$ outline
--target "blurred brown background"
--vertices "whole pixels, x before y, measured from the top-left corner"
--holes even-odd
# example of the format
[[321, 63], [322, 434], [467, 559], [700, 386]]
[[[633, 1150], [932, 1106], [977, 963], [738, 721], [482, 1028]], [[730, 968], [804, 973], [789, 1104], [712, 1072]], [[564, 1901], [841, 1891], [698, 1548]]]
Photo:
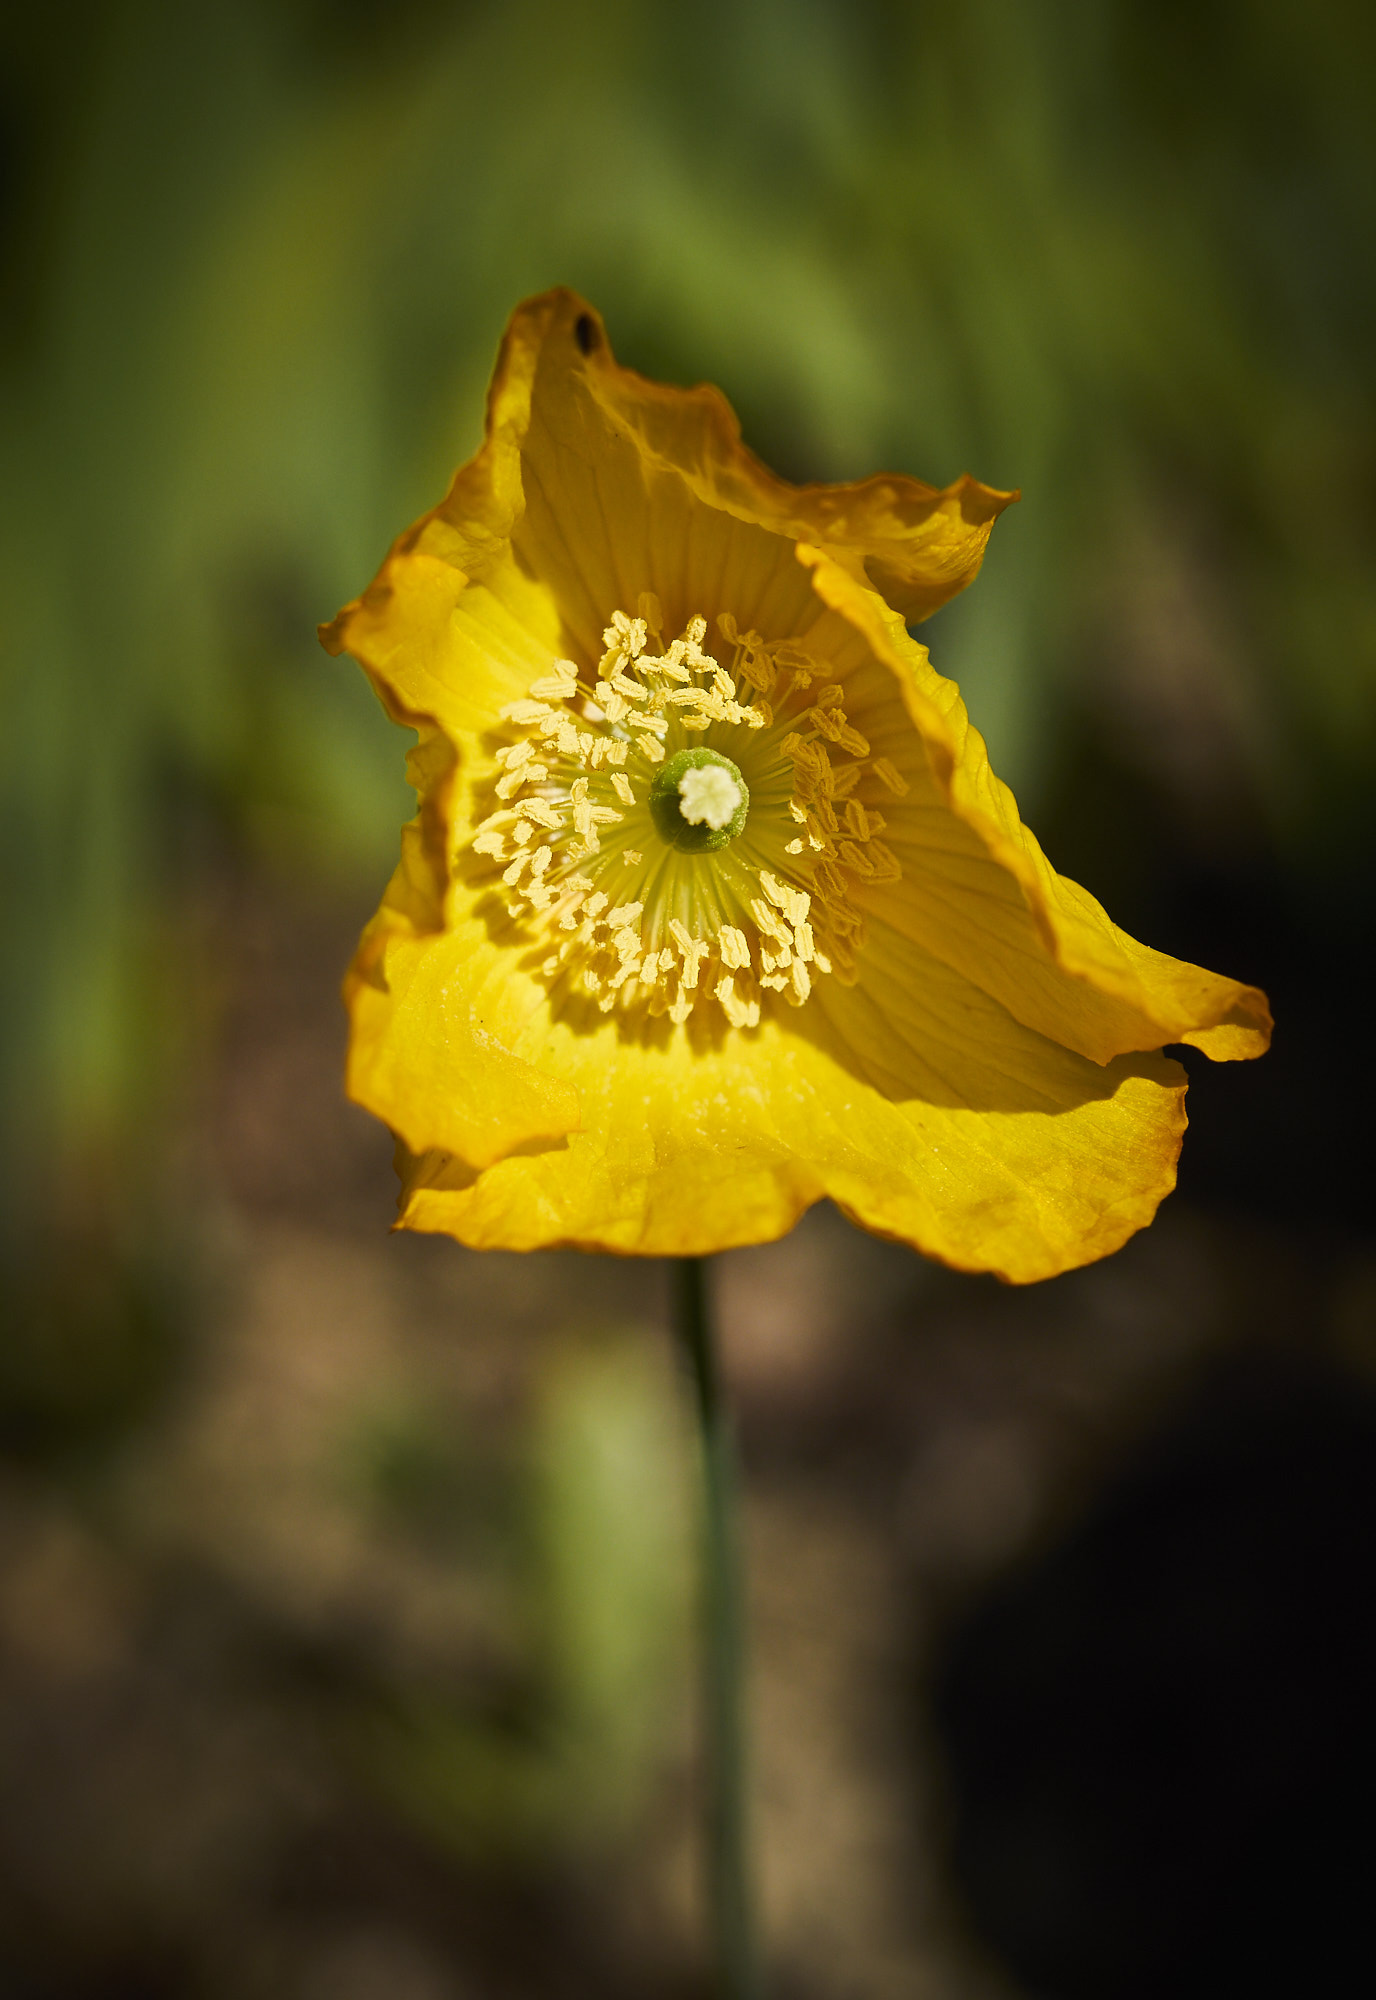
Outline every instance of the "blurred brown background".
[[1280, 1031], [1261, 1065], [1196, 1064], [1182, 1184], [1155, 1227], [1107, 1264], [1023, 1294], [939, 1271], [816, 1210], [785, 1243], [720, 1259], [718, 1293], [747, 1458], [761, 1865], [776, 1992], [789, 2000], [1106, 2000], [1351, 1991], [1369, 1954], [1376, 1510], [1376, 1248], [1371, 1233], [1370, 866], [1376, 748], [1374, 16], [1351, 0], [970, 0], [959, 9], [886, 1], [201, 0], [0, 12], [0, 552], [3, 1192], [0, 1214], [0, 1994], [20, 2000], [568, 2000], [705, 1991], [695, 1850], [691, 1454], [655, 1265], [489, 1256], [386, 1234], [393, 1193], [387, 1135], [341, 1101], [339, 974], [397, 849], [404, 738], [312, 636], [476, 443], [485, 378], [510, 305], [554, 281], [594, 298], [623, 360], [666, 379], [719, 381], [761, 455], [794, 477], [854, 477], [882, 466], [1022, 487], [976, 587], [924, 629], [1052, 857], [1139, 936], [1271, 990]]

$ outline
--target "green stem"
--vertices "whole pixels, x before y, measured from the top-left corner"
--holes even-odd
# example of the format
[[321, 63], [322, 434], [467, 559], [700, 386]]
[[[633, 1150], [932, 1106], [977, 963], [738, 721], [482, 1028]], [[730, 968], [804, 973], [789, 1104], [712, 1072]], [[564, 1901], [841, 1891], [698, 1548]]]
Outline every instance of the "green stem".
[[748, 1860], [744, 1710], [744, 1611], [737, 1519], [734, 1435], [720, 1385], [706, 1259], [690, 1257], [675, 1260], [676, 1326], [693, 1376], [702, 1455], [704, 1490], [704, 1685], [708, 1770], [707, 1839], [710, 1894], [716, 1939], [720, 1991], [724, 2000], [758, 2000], [761, 1990], [756, 1948]]

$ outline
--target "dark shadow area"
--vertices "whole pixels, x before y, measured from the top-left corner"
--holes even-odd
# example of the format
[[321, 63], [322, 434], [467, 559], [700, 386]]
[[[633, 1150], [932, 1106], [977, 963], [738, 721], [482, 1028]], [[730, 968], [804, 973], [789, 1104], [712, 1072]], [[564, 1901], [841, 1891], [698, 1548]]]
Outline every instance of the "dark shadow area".
[[1037, 832], [1056, 867], [1104, 901], [1122, 928], [1179, 958], [1216, 967], [1266, 990], [1279, 1029], [1264, 1063], [1212, 1063], [1192, 1049], [1172, 1049], [1190, 1073], [1189, 1135], [1180, 1160], [1179, 1193], [1188, 1201], [1276, 1223], [1367, 1233], [1372, 1225], [1371, 1170], [1350, 1142], [1376, 1116], [1376, 1070], [1356, 1055], [1354, 1004], [1369, 987], [1376, 930], [1376, 841], [1364, 815], [1341, 834], [1332, 830], [1304, 868], [1285, 855], [1255, 817], [1255, 800], [1228, 816], [1222, 832], [1187, 813], [1162, 779], [1126, 750], [1100, 718], [1083, 714], [1065, 734], [1049, 805], [1038, 815]]
[[1376, 1551], [1376, 1395], [1366, 1383], [1294, 1352], [1253, 1352], [1226, 1359], [1101, 1495], [1067, 1537], [1006, 1579], [954, 1632], [937, 1679], [936, 1712], [948, 1769], [952, 1867], [978, 1930], [1031, 1993], [1049, 2000], [1158, 2000], [1158, 1996], [1327, 1994], [1358, 1986], [1370, 1953], [1367, 1890], [1376, 1853], [1369, 1803], [1376, 1778], [1376, 1614], [1370, 1586]]

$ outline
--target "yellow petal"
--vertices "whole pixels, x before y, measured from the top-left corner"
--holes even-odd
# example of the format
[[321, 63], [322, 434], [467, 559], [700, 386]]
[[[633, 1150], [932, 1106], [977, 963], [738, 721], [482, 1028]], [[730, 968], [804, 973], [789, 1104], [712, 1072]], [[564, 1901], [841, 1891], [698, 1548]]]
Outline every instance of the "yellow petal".
[[996, 491], [965, 475], [943, 491], [906, 476], [887, 474], [848, 484], [795, 486], [775, 476], [743, 445], [736, 415], [721, 392], [708, 384], [686, 390], [649, 381], [615, 364], [599, 317], [572, 293], [551, 293], [518, 312], [516, 325], [529, 313], [532, 340], [547, 341], [553, 351], [547, 391], [538, 386], [534, 403], [561, 447], [574, 451], [588, 438], [604, 449], [606, 432], [629, 435], [650, 464], [668, 468], [686, 481], [695, 499], [789, 539], [822, 543], [840, 559], [863, 569], [906, 618], [925, 618], [976, 576], [995, 518], [1018, 494]]
[[500, 597], [514, 623], [504, 664], [526, 661], [519, 634], [538, 647], [593, 649], [610, 609], [652, 589], [679, 624], [699, 608], [703, 578], [713, 578], [741, 623], [789, 623], [789, 604], [762, 600], [755, 583], [766, 574], [793, 597], [786, 565], [764, 555], [768, 539], [819, 541], [856, 573], [868, 573], [908, 617], [925, 616], [974, 579], [996, 515], [1014, 498], [965, 476], [943, 491], [897, 474], [841, 486], [794, 486], [774, 476], [742, 443], [736, 418], [719, 390], [660, 386], [616, 365], [598, 315], [572, 292], [554, 290], [519, 307], [506, 333], [489, 399], [487, 439], [439, 507], [400, 538], [373, 587], [321, 631], [329, 651], [349, 651], [366, 667], [398, 720], [426, 714], [446, 721], [460, 670], [473, 668], [472, 697], [479, 702], [490, 677], [447, 627], [465, 583], [481, 582]]
[[580, 1126], [579, 1094], [571, 1084], [511, 1053], [530, 1008], [544, 1000], [543, 992], [517, 974], [503, 922], [494, 930], [479, 911], [480, 898], [450, 888], [446, 928], [428, 928], [435, 906], [433, 861], [418, 820], [407, 831], [402, 862], [379, 911], [364, 935], [343, 989], [352, 1022], [345, 1085], [351, 1098], [381, 1118], [416, 1152], [436, 1146], [478, 1169], [520, 1146], [556, 1141]]
[[1128, 1056], [1102, 1068], [1028, 1030], [955, 973], [893, 934], [880, 932], [865, 950], [866, 976], [856, 990], [820, 983], [809, 1006], [746, 1035], [648, 1034], [626, 1039], [611, 1022], [580, 1033], [564, 1023], [541, 1024], [521, 1052], [577, 1086], [584, 1129], [554, 1148], [522, 1151], [477, 1174], [438, 1151], [403, 1159], [402, 1226], [449, 1233], [478, 1248], [570, 1246], [635, 1254], [690, 1254], [776, 1238], [814, 1201], [829, 1194], [859, 1222], [962, 1269], [993, 1270], [1014, 1283], [1039, 1279], [1108, 1253], [1149, 1220], [1171, 1185], [1183, 1126], [1184, 1072], [1162, 1056]]
[[991, 772], [983, 739], [970, 725], [957, 688], [932, 670], [925, 652], [879, 599], [821, 551], [803, 546], [798, 550], [824, 600], [853, 625], [899, 684], [904, 714], [878, 699], [869, 708], [851, 699], [876, 755], [888, 756], [908, 782], [908, 794], [885, 805], [886, 839], [904, 867], [901, 882], [857, 890], [857, 901], [1000, 1000], [1017, 1020], [1101, 1063], [1123, 1053], [1188, 1042], [1217, 1060], [1256, 1056], [1268, 1046], [1272, 1020], [1264, 993], [1143, 946], [1116, 926], [1089, 892], [1056, 873], [1019, 817], [1013, 795]]
[[[734, 418], [717, 391], [664, 389], [616, 366], [594, 314], [572, 294], [554, 293], [517, 313], [512, 336], [535, 347], [534, 385], [521, 459], [525, 507], [511, 538], [519, 565], [546, 581], [560, 610], [570, 649], [595, 660], [611, 607], [634, 608], [642, 590], [657, 595], [672, 633], [698, 612], [719, 608], [702, 603], [708, 584], [741, 623], [791, 631], [815, 611], [790, 562], [792, 544], [765, 503], [768, 494], [739, 481], [738, 505], [711, 498], [716, 475], [734, 479], [736, 464], [756, 466], [739, 442]], [[578, 326], [593, 343], [587, 356], [580, 350]]]
[[346, 650], [365, 668], [393, 719], [416, 726], [427, 719], [439, 723], [454, 744], [492, 729], [502, 706], [524, 695], [532, 679], [547, 669], [559, 636], [559, 622], [549, 595], [518, 572], [509, 549], [488, 552], [485, 576], [475, 578], [423, 547], [398, 546], [367, 593], [343, 610], [321, 634], [331, 652]]

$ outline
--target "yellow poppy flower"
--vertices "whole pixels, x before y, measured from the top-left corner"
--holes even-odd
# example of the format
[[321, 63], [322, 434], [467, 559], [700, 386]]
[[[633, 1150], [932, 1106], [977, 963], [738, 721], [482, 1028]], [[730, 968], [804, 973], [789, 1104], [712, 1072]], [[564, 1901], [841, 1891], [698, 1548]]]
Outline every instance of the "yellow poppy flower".
[[508, 328], [489, 398], [486, 441], [443, 502], [397, 541], [374, 584], [321, 634], [363, 664], [393, 718], [418, 730], [410, 771], [421, 800], [396, 872], [349, 973], [349, 1091], [399, 1138], [400, 1225], [499, 1249], [571, 1246], [634, 1254], [696, 1254], [777, 1237], [824, 1195], [860, 1224], [957, 1267], [1034, 1281], [1109, 1253], [1146, 1222], [1174, 1182], [1186, 1078], [1161, 1047], [1185, 1041], [1222, 1060], [1261, 1053], [1271, 1025], [1263, 994], [1138, 945], [1047, 862], [990, 765], [957, 693], [906, 630], [974, 578], [1005, 495], [965, 478], [943, 491], [888, 475], [845, 486], [789, 486], [751, 456], [720, 393], [658, 386], [616, 365], [596, 313], [563, 289], [524, 303]]

